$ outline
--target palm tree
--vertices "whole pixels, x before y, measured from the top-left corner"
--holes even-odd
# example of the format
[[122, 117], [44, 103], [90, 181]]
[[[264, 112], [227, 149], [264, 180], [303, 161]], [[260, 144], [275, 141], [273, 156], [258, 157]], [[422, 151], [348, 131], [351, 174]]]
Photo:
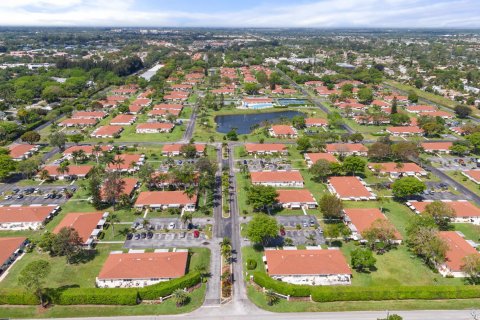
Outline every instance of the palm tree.
[[48, 171], [44, 169], [40, 172], [40, 179], [42, 180], [46, 180], [50, 179], [50, 175]]
[[59, 166], [58, 166], [56, 170], [59, 174], [63, 175], [67, 173], [68, 175], [69, 171], [68, 163], [64, 163], [66, 162], [63, 163]]
[[178, 289], [174, 291], [172, 295], [175, 301], [177, 307], [180, 307], [184, 305], [188, 302], [189, 298], [188, 294], [183, 290], [182, 289]]
[[94, 146], [93, 146], [92, 150], [92, 154], [95, 156], [97, 165], [99, 164], [99, 157], [102, 151], [102, 149], [100, 145], [96, 145]]
[[313, 234], [309, 234], [306, 238], [306, 239], [310, 245], [315, 245], [316, 243], [316, 241], [315, 243], [316, 239], [314, 235]]
[[112, 234], [114, 238], [115, 234], [115, 229], [114, 231], [115, 223], [121, 222], [116, 214], [109, 214], [107, 218], [107, 223], [109, 223], [112, 229]]
[[220, 244], [222, 247], [225, 246], [230, 246], [231, 244], [231, 239], [227, 237], [224, 237], [220, 243]]
[[276, 303], [277, 303], [279, 299], [277, 295], [273, 292], [275, 291], [268, 289], [265, 293], [265, 297], [268, 305], [271, 306]]
[[81, 156], [81, 151], [83, 152], [83, 150], [82, 150], [76, 150], [72, 152], [72, 158], [74, 161], [75, 165], [77, 165], [77, 161]]
[[380, 206], [380, 211], [382, 211], [383, 213], [384, 205], [389, 202], [390, 202], [390, 198], [388, 198], [384, 196], [379, 196], [377, 199], [378, 202]]
[[120, 170], [121, 165], [125, 163], [125, 160], [122, 158], [117, 156], [117, 157], [114, 158], [109, 162], [113, 165], [117, 167], [117, 171], [121, 171]]
[[181, 216], [180, 218], [182, 222], [184, 225], [185, 226], [188, 222], [192, 223], [193, 218], [192, 213], [190, 213], [184, 212]]

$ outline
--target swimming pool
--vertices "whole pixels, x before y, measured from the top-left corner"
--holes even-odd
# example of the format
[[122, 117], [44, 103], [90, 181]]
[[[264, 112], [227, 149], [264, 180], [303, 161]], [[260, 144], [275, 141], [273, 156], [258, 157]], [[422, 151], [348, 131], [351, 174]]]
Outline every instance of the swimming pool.
[[271, 103], [260, 103], [262, 104], [258, 104], [248, 105], [248, 108], [251, 109], [257, 110], [259, 109], [272, 108], [273, 106], [273, 104]]

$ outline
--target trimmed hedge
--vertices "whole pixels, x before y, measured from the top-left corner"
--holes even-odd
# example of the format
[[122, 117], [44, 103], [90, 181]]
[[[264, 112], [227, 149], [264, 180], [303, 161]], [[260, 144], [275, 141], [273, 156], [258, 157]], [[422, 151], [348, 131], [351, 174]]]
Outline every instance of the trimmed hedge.
[[418, 300], [453, 299], [459, 299], [480, 298], [480, 286], [407, 286], [385, 287], [373, 287], [337, 286], [319, 286], [295, 285], [279, 281], [273, 279], [263, 272], [253, 272], [254, 281], [260, 286], [267, 288], [284, 295], [289, 295], [293, 297], [306, 297], [311, 295], [313, 301], [320, 302], [345, 301], [394, 300], [399, 300], [414, 299]]
[[60, 293], [58, 297], [54, 299], [54, 303], [61, 305], [136, 305], [139, 301], [137, 289], [107, 288], [70, 288]]
[[180, 278], [174, 279], [166, 282], [162, 282], [154, 285], [145, 287], [138, 290], [139, 296], [142, 300], [153, 300], [172, 294], [176, 289], [180, 289], [192, 287], [196, 285], [201, 282], [201, 277], [199, 272], [192, 272]]
[[0, 290], [0, 305], [37, 305], [40, 303], [39, 299], [35, 295], [30, 292], [28, 292], [21, 290], [14, 289], [10, 290]]

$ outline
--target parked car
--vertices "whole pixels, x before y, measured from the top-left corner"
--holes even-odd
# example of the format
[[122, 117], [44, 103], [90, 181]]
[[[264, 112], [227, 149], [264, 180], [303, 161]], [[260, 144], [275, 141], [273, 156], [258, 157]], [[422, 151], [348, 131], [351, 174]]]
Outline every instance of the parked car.
[[25, 196], [22, 194], [18, 194], [16, 197], [16, 199], [21, 199]]
[[126, 240], [131, 240], [133, 238], [133, 234], [132, 233], [128, 233], [126, 237]]
[[199, 238], [200, 234], [199, 230], [194, 230], [193, 235], [194, 233], [194, 238]]
[[169, 230], [171, 230], [175, 229], [176, 226], [174, 222], [171, 222], [168, 227]]
[[147, 239], [152, 239], [153, 237], [153, 232], [149, 231], [147, 234]]
[[10, 195], [8, 195], [4, 197], [4, 200], [8, 200], [12, 199], [12, 196]]
[[145, 239], [147, 235], [145, 234], [147, 233], [143, 232], [141, 234], [141, 239]]
[[285, 236], [286, 234], [285, 229], [280, 229], [280, 234], [281, 236]]
[[137, 240], [141, 239], [140, 238], [140, 234], [138, 233], [137, 233], [134, 235], [134, 239]]

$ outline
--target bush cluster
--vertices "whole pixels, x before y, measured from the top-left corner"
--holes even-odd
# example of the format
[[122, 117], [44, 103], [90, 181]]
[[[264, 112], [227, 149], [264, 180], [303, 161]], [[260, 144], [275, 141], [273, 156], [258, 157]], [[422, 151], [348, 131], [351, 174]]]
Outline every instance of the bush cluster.
[[256, 269], [257, 265], [257, 262], [253, 259], [248, 259], [247, 262], [247, 268], [248, 270], [252, 270]]
[[40, 302], [37, 296], [32, 293], [28, 293], [22, 290], [14, 289], [8, 290], [0, 290], [0, 305], [38, 305]]

